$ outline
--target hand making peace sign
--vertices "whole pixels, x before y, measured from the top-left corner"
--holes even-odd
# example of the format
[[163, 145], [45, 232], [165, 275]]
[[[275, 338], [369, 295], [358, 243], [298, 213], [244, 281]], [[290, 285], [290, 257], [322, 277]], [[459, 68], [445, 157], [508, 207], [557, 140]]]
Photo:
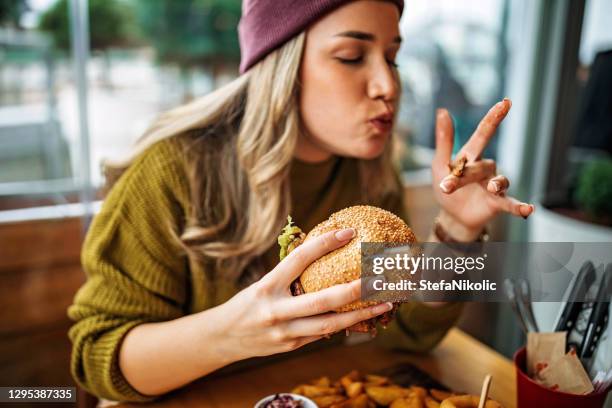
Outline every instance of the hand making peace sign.
[[501, 212], [507, 212], [517, 216], [527, 217], [535, 210], [534, 206], [520, 201], [514, 198], [506, 196], [506, 192], [509, 186], [509, 181], [505, 176], [496, 174], [496, 164], [493, 160], [481, 158], [482, 153], [511, 107], [510, 99], [505, 99], [493, 106], [481, 121], [473, 134], [456, 156], [455, 163], [463, 158], [467, 159], [462, 176], [458, 177], [449, 171], [449, 166], [453, 149], [454, 131], [451, 117], [448, 111], [440, 108], [437, 113], [436, 124], [436, 149], [432, 166], [433, 184], [434, 194], [442, 209], [452, 216], [456, 221], [473, 230], [480, 230], [496, 215]]

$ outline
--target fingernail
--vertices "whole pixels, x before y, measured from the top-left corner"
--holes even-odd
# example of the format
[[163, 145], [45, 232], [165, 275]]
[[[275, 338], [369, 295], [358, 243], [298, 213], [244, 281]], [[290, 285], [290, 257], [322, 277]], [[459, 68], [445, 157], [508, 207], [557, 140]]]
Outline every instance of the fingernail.
[[529, 218], [528, 217], [531, 213], [531, 206], [527, 204], [524, 203], [520, 205], [519, 210], [521, 216], [525, 219]]
[[442, 191], [446, 193], [450, 193], [452, 191], [453, 187], [453, 183], [449, 180], [444, 180], [440, 183], [440, 187]]
[[501, 185], [500, 183], [496, 181], [492, 181], [491, 184], [493, 185], [494, 189], [495, 192], [498, 193], [501, 191]]
[[340, 241], [344, 241], [353, 238], [355, 235], [355, 231], [352, 227], [347, 229], [341, 230], [336, 232], [335, 235], [336, 239]]
[[375, 311], [378, 313], [383, 313], [391, 310], [393, 307], [392, 303], [388, 302], [384, 302], [386, 303], [380, 304], [375, 306]]

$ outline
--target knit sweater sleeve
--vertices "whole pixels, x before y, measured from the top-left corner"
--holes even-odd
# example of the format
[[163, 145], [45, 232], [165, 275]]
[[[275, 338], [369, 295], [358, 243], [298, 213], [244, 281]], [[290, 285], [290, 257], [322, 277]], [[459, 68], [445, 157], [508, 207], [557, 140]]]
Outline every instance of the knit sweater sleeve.
[[[408, 302], [401, 305], [394, 320], [385, 329], [380, 331], [377, 337], [378, 343], [389, 348], [418, 352], [425, 352], [436, 346], [444, 337], [448, 331], [457, 321], [463, 308], [463, 303], [449, 303], [441, 307], [434, 308], [419, 302]], [[381, 206], [397, 215], [410, 225], [405, 199], [404, 188], [399, 173], [396, 173], [396, 181], [399, 185], [400, 194], [392, 194], [386, 197]]]
[[184, 170], [179, 159], [180, 147], [177, 141], [171, 139], [154, 144], [138, 157], [114, 185], [104, 202], [101, 211], [93, 220], [82, 248], [81, 259], [87, 278], [86, 283], [80, 288], [68, 310], [68, 316], [75, 322], [69, 331], [69, 337], [72, 343], [71, 373], [78, 384], [96, 396], [117, 401], [147, 401], [154, 398], [138, 393], [123, 377], [118, 364], [118, 355], [122, 341], [130, 329], [142, 323], [172, 320], [185, 314], [187, 265], [174, 233], [182, 223], [188, 198], [188, 186]]

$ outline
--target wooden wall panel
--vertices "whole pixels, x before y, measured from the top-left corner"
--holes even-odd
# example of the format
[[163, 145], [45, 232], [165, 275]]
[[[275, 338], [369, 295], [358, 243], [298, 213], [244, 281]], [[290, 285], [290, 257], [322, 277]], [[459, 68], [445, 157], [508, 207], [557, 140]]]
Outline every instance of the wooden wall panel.
[[64, 264], [79, 264], [79, 256], [82, 237], [81, 222], [80, 218], [66, 218], [57, 220], [43, 220], [24, 222], [0, 224], [0, 273], [17, 270], [23, 270], [29, 268], [41, 268]]
[[78, 289], [85, 281], [85, 276], [78, 264], [43, 268], [29, 269], [0, 274], [0, 299], [3, 299], [0, 311], [0, 335], [7, 335], [24, 334], [45, 330], [67, 322], [66, 310], [71, 303], [74, 295]]
[[67, 333], [71, 323], [66, 312], [77, 290], [86, 279], [80, 265], [81, 231], [81, 222], [79, 218], [62, 219], [0, 224], [0, 385], [33, 386], [74, 386], [69, 370], [71, 346]]
[[69, 324], [65, 323], [55, 327], [19, 336], [0, 336], [0, 386], [73, 386], [74, 382], [70, 374], [69, 367], [71, 345], [67, 335]]

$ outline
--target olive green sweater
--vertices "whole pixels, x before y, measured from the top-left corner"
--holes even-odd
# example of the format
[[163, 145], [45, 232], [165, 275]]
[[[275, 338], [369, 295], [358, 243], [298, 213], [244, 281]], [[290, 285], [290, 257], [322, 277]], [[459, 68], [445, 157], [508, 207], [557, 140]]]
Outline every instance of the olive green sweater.
[[[239, 288], [216, 276], [209, 263], [196, 262], [185, 255], [170, 233], [182, 229], [190, 203], [190, 195], [181, 143], [175, 138], [156, 143], [139, 156], [109, 192], [100, 211], [91, 224], [82, 249], [82, 263], [88, 279], [78, 292], [67, 314], [75, 322], [68, 333], [72, 343], [71, 372], [78, 384], [96, 396], [117, 401], [147, 401], [153, 398], [138, 393], [123, 377], [118, 364], [118, 354], [122, 340], [130, 329], [142, 323], [166, 321], [219, 305], [235, 294]], [[291, 171], [292, 216], [297, 225], [307, 231], [336, 211], [351, 205], [360, 204], [356, 160], [333, 157], [323, 163], [311, 164], [294, 160]], [[396, 320], [385, 330], [380, 331], [377, 341], [390, 347], [413, 351], [426, 351], [438, 343], [456, 320], [462, 307], [458, 303], [434, 310], [420, 303], [403, 304]], [[387, 197], [382, 203], [370, 203], [387, 209], [406, 219], [402, 195]], [[271, 243], [270, 250], [264, 255], [271, 267], [278, 261], [278, 245]]]

